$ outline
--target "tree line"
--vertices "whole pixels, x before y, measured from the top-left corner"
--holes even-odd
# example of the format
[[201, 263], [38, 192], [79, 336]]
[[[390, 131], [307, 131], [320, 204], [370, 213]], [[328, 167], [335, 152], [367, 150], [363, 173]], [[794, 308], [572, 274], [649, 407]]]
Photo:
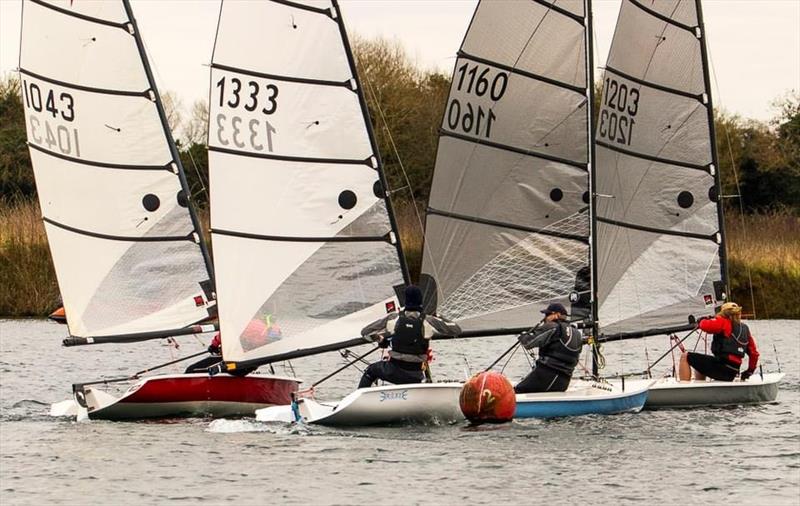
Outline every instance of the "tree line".
[[[435, 160], [439, 129], [451, 78], [437, 71], [420, 69], [409, 58], [400, 44], [382, 39], [369, 40], [355, 37], [353, 48], [386, 175], [395, 201], [406, 204], [414, 199], [420, 206], [427, 202]], [[765, 122], [748, 119], [721, 111], [715, 113], [716, 140], [726, 206], [749, 213], [780, 209], [800, 217], [800, 93], [793, 91], [775, 102], [776, 113], [772, 120]], [[4, 198], [35, 198], [36, 191], [26, 140], [25, 121], [19, 83], [16, 76], [10, 75], [0, 81], [0, 194]], [[207, 101], [193, 103], [188, 120], [182, 117], [180, 101], [172, 92], [162, 97], [170, 124], [176, 134], [180, 154], [195, 202], [200, 206], [207, 205], [208, 167], [206, 144], [208, 117]]]

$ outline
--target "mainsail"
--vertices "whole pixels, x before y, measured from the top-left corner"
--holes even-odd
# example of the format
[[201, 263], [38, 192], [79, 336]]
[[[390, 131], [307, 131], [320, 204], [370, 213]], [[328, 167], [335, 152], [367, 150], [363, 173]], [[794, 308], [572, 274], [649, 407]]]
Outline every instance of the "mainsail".
[[213, 240], [224, 356], [227, 361], [254, 364], [342, 347], [360, 336], [362, 326], [382, 316], [397, 303], [393, 288], [406, 278], [381, 167], [363, 95], [337, 2], [333, 1], [268, 0], [256, 2], [222, 2], [211, 69], [209, 154]]
[[23, 6], [20, 69], [28, 139], [42, 213], [71, 335], [79, 338], [70, 343], [140, 340], [180, 333], [188, 325], [205, 319], [214, 304], [210, 271], [195, 216], [189, 204], [185, 179], [136, 24], [127, 1], [26, 0]]
[[623, 0], [604, 76], [604, 89], [596, 132], [597, 231], [599, 322], [605, 334], [646, 330], [685, 324], [687, 315], [710, 312], [722, 294], [724, 248], [718, 167], [713, 138], [713, 119], [705, 45], [699, 1], [693, 0]]
[[428, 300], [435, 300], [437, 312], [455, 320], [467, 331], [530, 326], [537, 318], [537, 307], [552, 301], [574, 302], [573, 313], [587, 315], [590, 297], [589, 236], [589, 103], [591, 79], [587, 79], [587, 47], [591, 38], [585, 1], [531, 1], [482, 1], [478, 5], [459, 52], [442, 124], [427, 218], [421, 280]]

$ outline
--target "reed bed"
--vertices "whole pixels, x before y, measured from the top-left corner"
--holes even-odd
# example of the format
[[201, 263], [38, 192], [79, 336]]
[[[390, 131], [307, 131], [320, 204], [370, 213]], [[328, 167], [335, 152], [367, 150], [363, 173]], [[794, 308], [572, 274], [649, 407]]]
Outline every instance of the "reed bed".
[[726, 227], [732, 299], [744, 306], [745, 312], [760, 318], [800, 318], [800, 218], [786, 210], [744, 215], [733, 213], [726, 214]]
[[45, 316], [59, 305], [60, 297], [38, 204], [34, 201], [26, 200], [0, 200], [0, 316], [22, 317], [27, 316]]
[[[727, 213], [726, 226], [732, 298], [744, 306], [746, 312], [761, 318], [800, 318], [800, 227], [800, 218], [788, 212], [771, 212], [746, 215]], [[0, 200], [0, 299], [0, 316], [20, 317], [27, 316], [45, 316], [59, 305], [59, 292], [38, 205], [35, 201], [22, 199], [12, 200]], [[395, 202], [394, 210], [399, 232], [407, 262], [413, 280], [418, 279], [422, 258], [424, 209], [407, 202]], [[204, 208], [198, 212], [203, 230], [209, 230], [209, 214]]]

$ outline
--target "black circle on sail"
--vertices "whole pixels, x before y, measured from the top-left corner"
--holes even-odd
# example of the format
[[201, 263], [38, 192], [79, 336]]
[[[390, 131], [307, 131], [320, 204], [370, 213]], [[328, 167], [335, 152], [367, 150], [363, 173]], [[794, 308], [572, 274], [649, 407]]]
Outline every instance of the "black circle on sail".
[[346, 210], [349, 210], [356, 206], [357, 200], [356, 194], [350, 190], [344, 190], [339, 194], [338, 199], [338, 203], [340, 207]]
[[677, 201], [680, 207], [686, 209], [692, 206], [694, 202], [694, 198], [691, 192], [687, 191], [681, 191], [677, 198]]
[[142, 204], [145, 209], [150, 212], [156, 211], [160, 206], [160, 200], [157, 195], [151, 194], [146, 194], [142, 200]]

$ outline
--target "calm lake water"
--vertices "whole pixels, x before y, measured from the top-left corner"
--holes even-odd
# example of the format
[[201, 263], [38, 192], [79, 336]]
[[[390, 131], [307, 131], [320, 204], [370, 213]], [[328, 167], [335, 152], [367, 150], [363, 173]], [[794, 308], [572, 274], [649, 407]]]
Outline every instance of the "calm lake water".
[[[190, 419], [135, 423], [93, 422], [80, 423], [48, 417], [49, 404], [70, 397], [70, 383], [120, 375], [170, 360], [171, 349], [156, 342], [64, 348], [59, 345], [67, 330], [63, 326], [40, 320], [0, 321], [0, 505], [31, 504], [155, 504], [170, 501], [187, 504], [535, 504], [625, 504], [629, 503], [688, 504], [800, 504], [800, 321], [749, 321], [758, 342], [765, 371], [778, 370], [774, 344], [785, 376], [777, 403], [761, 406], [650, 412], [605, 417], [593, 416], [547, 421], [532, 420], [479, 428], [457, 425], [343, 430], [258, 423], [251, 419], [231, 420]], [[514, 341], [511, 337], [438, 342], [433, 370], [438, 379], [464, 379], [465, 370], [485, 367]], [[606, 345], [607, 373], [639, 370], [645, 367], [645, 350], [652, 360], [668, 348], [665, 337]], [[331, 354], [292, 362], [297, 375], [311, 384], [344, 362], [340, 354]], [[352, 368], [326, 382], [318, 392], [321, 399], [336, 399], [353, 389], [360, 373]], [[519, 352], [504, 370], [514, 382], [530, 368]], [[186, 355], [202, 350], [200, 341], [183, 337], [180, 353]], [[659, 365], [671, 369], [669, 357]]]

